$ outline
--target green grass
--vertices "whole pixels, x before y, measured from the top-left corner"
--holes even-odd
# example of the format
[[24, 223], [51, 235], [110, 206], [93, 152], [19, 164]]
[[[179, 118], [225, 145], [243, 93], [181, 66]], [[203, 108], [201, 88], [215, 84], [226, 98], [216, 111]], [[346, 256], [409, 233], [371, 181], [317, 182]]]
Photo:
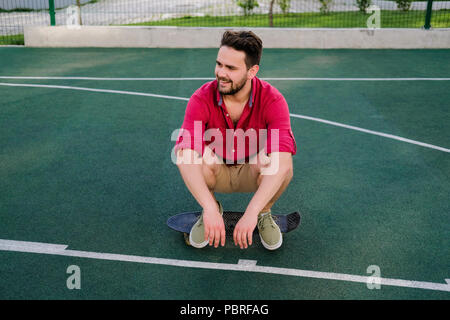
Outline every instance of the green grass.
[[[274, 27], [324, 27], [349, 28], [366, 27], [366, 22], [370, 15], [356, 12], [331, 12], [328, 14], [324, 14], [313, 12], [305, 13], [274, 14], [273, 19]], [[256, 14], [248, 16], [212, 16], [196, 17], [188, 16], [177, 18], [133, 24], [128, 25], [163, 26], [186, 26], [217, 27], [221, 26], [234, 27], [269, 27], [268, 15]], [[406, 12], [395, 10], [383, 10], [381, 13], [381, 28], [419, 28], [424, 25], [425, 15], [425, 11], [410, 11]], [[450, 9], [434, 10], [432, 16], [432, 28], [441, 28], [450, 27]]]
[[[50, 9], [42, 9], [24, 8], [20, 8], [6, 9], [0, 8], [0, 13], [4, 13], [21, 12], [34, 12], [47, 11]], [[82, 7], [89, 4], [93, 4], [98, 2], [98, 0], [92, 0], [85, 3], [80, 4], [81, 8]], [[69, 6], [65, 6], [67, 7], [60, 7], [56, 8], [56, 10], [65, 9]], [[76, 5], [74, 4], [73, 4], [71, 5]]]
[[0, 45], [24, 45], [24, 35], [22, 34], [19, 34], [15, 35], [0, 35]]

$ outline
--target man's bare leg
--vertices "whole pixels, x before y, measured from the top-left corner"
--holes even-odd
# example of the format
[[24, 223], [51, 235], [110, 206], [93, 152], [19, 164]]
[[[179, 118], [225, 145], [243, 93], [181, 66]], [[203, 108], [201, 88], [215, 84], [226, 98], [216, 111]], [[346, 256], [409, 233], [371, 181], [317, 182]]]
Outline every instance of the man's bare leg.
[[[292, 169], [286, 177], [279, 189], [269, 202], [267, 203], [261, 212], [268, 212], [272, 207], [275, 203], [281, 196], [287, 188], [291, 181], [293, 177], [293, 171]], [[257, 183], [258, 188], [261, 184], [261, 183], [265, 176], [261, 174], [261, 170], [263, 166], [259, 160], [258, 160], [257, 164], [251, 166], [252, 173], [255, 178], [257, 182]]]
[[[293, 175], [288, 175], [290, 176], [287, 176], [280, 188], [271, 200], [269, 201], [261, 212], [268, 212], [272, 207], [275, 203], [281, 196], [287, 188], [289, 184], [292, 179]], [[260, 175], [258, 179], [258, 186], [259, 186], [264, 176]]]
[[221, 164], [217, 157], [209, 147], [205, 147], [202, 164], [202, 172], [206, 183], [210, 192], [217, 202], [214, 192], [217, 181], [216, 177], [218, 173], [219, 167]]
[[[180, 171], [182, 177], [186, 185], [191, 193], [203, 209], [203, 224], [205, 240], [208, 240], [209, 244], [216, 247], [220, 244], [225, 246], [225, 228], [223, 220], [220, 214], [220, 209], [213, 192], [216, 183], [214, 162], [205, 161], [200, 157], [197, 162], [190, 161], [199, 155], [194, 151], [189, 149], [179, 150], [178, 156], [186, 161], [177, 161], [177, 165]], [[196, 238], [195, 243], [199, 243], [199, 248], [204, 246], [203, 240], [198, 238], [198, 236], [203, 237], [203, 228], [201, 233], [191, 231], [190, 237], [194, 235]], [[193, 228], [197, 228], [195, 224]]]

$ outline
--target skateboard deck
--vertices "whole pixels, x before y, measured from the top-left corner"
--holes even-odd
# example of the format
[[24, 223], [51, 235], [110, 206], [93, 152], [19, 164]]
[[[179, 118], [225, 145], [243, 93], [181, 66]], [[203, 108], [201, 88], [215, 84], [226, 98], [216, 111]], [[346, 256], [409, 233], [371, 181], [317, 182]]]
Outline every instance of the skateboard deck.
[[[170, 217], [167, 221], [168, 227], [176, 231], [183, 233], [186, 242], [189, 246], [189, 234], [193, 226], [197, 221], [201, 215], [201, 211], [196, 211], [194, 212], [185, 212]], [[291, 212], [293, 213], [282, 215], [284, 214], [271, 214], [274, 220], [280, 228], [281, 233], [287, 233], [294, 230], [299, 226], [301, 218], [299, 212]], [[244, 213], [242, 212], [228, 211], [224, 211], [223, 215], [226, 233], [227, 237], [232, 237], [234, 228]], [[255, 227], [254, 234], [258, 234], [258, 228]]]

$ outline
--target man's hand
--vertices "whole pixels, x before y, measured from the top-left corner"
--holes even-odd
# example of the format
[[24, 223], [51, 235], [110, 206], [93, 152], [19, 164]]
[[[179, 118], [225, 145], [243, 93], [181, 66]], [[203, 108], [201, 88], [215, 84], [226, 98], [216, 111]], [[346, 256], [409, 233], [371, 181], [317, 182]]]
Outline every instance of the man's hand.
[[224, 223], [223, 218], [220, 213], [217, 205], [216, 208], [208, 209], [204, 209], [203, 214], [204, 230], [205, 240], [208, 240], [210, 247], [214, 242], [214, 247], [217, 248], [220, 242], [222, 247], [225, 245], [225, 240], [226, 236]]
[[233, 237], [235, 245], [239, 245], [241, 249], [245, 248], [246, 249], [248, 245], [252, 245], [252, 238], [253, 232], [257, 224], [257, 215], [245, 213], [241, 218], [236, 225], [234, 230]]

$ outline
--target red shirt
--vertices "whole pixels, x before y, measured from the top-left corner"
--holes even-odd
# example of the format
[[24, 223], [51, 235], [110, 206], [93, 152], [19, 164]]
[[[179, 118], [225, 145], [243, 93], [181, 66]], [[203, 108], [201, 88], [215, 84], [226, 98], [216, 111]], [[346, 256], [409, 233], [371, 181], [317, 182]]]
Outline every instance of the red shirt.
[[185, 148], [192, 149], [203, 155], [205, 145], [209, 147], [228, 164], [233, 164], [247, 162], [249, 158], [265, 147], [267, 155], [273, 152], [289, 152], [295, 156], [297, 149], [295, 139], [291, 128], [289, 111], [287, 103], [282, 94], [274, 87], [268, 83], [255, 77], [252, 81], [252, 87], [249, 100], [246, 104], [239, 120], [235, 128], [222, 96], [217, 89], [217, 80], [206, 83], [192, 95], [187, 105], [183, 124], [175, 145], [174, 152]]

